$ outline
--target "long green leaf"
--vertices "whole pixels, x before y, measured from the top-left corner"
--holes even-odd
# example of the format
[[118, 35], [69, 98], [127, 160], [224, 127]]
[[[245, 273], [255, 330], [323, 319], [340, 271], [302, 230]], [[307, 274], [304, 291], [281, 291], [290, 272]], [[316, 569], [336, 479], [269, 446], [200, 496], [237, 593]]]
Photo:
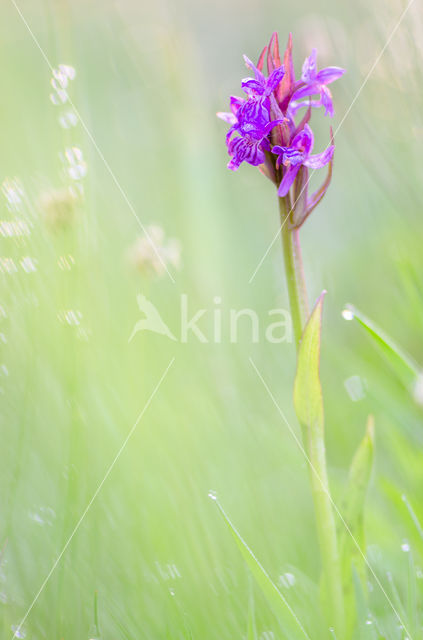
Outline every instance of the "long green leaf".
[[315, 508], [316, 520], [324, 577], [323, 597], [328, 616], [328, 620], [339, 637], [344, 637], [345, 618], [340, 559], [338, 551], [337, 535], [328, 478], [325, 452], [323, 399], [320, 378], [320, 349], [323, 301], [326, 291], [322, 292], [308, 320], [299, 345], [296, 376], [294, 386], [294, 405], [303, 433], [303, 439], [310, 469], [310, 477]]
[[364, 526], [364, 513], [365, 501], [373, 465], [374, 451], [374, 423], [373, 416], [369, 416], [367, 423], [365, 435], [359, 445], [351, 463], [349, 475], [349, 481], [343, 505], [344, 518], [348, 528], [342, 527], [339, 538], [340, 544], [340, 552], [342, 567], [343, 587], [349, 615], [347, 617], [347, 628], [352, 629], [355, 619], [355, 607], [357, 603], [353, 587], [352, 574], [356, 573], [361, 582], [363, 594], [367, 593], [366, 563], [364, 557], [365, 549]]
[[230, 520], [223, 508], [214, 495], [213, 499], [216, 503], [222, 516], [232, 534], [239, 549], [245, 561], [258, 585], [261, 589], [278, 619], [289, 640], [296, 638], [306, 639], [311, 640], [292, 608], [273, 582], [268, 574], [245, 541]]
[[408, 376], [412, 375], [412, 383], [421, 373], [421, 369], [411, 356], [404, 350], [374, 322], [353, 305], [347, 304], [343, 313], [344, 318], [351, 320], [355, 319], [370, 335], [379, 346], [390, 362], [400, 362], [407, 372]]
[[310, 431], [323, 437], [323, 426], [324, 422], [322, 390], [319, 373], [320, 359], [320, 342], [322, 309], [325, 290], [319, 298], [304, 330], [300, 345], [294, 387], [294, 405], [299, 422], [304, 430], [305, 442], [308, 443]]
[[247, 640], [257, 640], [257, 631], [255, 617], [255, 608], [253, 588], [252, 579], [250, 579], [250, 591], [248, 615]]

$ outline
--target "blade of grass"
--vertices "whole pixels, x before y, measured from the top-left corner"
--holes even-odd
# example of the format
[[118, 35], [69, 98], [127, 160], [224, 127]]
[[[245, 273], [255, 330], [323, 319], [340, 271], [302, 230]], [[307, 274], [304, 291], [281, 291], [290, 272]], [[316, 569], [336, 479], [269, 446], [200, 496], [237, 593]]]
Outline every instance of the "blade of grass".
[[370, 335], [381, 348], [390, 361], [394, 360], [401, 363], [408, 373], [412, 375], [413, 380], [421, 374], [421, 369], [411, 356], [404, 350], [374, 322], [353, 305], [347, 304], [343, 313], [343, 317], [349, 320], [355, 319]]
[[297, 616], [285, 598], [278, 589], [266, 571], [235, 527], [214, 494], [209, 494], [211, 498], [215, 501], [224, 520], [233, 536], [238, 547], [245, 561], [258, 585], [261, 589], [282, 626], [286, 631], [287, 639], [292, 640], [295, 638], [306, 638], [310, 640], [309, 636], [303, 627]]
[[346, 616], [348, 629], [353, 629], [356, 613], [356, 592], [352, 579], [352, 573], [356, 572], [361, 581], [363, 595], [367, 595], [367, 585], [366, 564], [364, 559], [365, 547], [364, 524], [364, 511], [366, 496], [373, 466], [374, 450], [374, 417], [370, 415], [367, 421], [366, 432], [356, 451], [351, 464], [349, 474], [349, 480], [344, 503], [344, 509], [345, 519], [348, 524], [349, 530], [353, 533], [362, 553], [360, 553], [345, 528], [341, 529], [339, 538], [343, 585], [346, 602], [348, 604]]
[[255, 608], [253, 588], [252, 582], [250, 580], [250, 592], [248, 614], [247, 639], [248, 640], [257, 640], [258, 636], [257, 635], [257, 631], [255, 617]]

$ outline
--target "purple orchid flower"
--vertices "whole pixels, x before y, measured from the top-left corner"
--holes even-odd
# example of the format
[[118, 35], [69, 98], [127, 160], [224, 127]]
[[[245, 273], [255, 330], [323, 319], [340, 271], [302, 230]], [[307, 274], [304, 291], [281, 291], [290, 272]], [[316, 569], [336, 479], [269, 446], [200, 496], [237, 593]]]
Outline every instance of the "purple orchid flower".
[[322, 168], [330, 162], [333, 156], [334, 150], [334, 145], [329, 145], [322, 153], [316, 154], [311, 154], [314, 142], [314, 137], [311, 129], [307, 123], [304, 128], [297, 134], [294, 137], [289, 147], [274, 146], [271, 152], [278, 156], [276, 163], [278, 168], [281, 164], [284, 168], [284, 174], [278, 190], [278, 195], [281, 197], [286, 196], [302, 165], [311, 169]]
[[310, 102], [306, 101], [298, 103], [291, 103], [290, 108], [294, 113], [301, 107], [310, 105], [314, 107], [324, 106], [325, 110], [325, 115], [332, 117], [334, 113], [331, 92], [327, 85], [340, 78], [346, 71], [339, 67], [327, 67], [317, 72], [317, 50], [313, 49], [311, 54], [305, 61], [302, 68], [302, 73], [300, 85], [291, 98], [295, 101], [314, 95], [320, 94], [320, 99]]
[[[270, 151], [270, 144], [267, 137], [270, 132], [281, 120], [270, 120], [270, 102], [269, 95], [277, 87], [283, 76], [282, 68], [275, 70], [267, 80], [255, 66], [251, 64], [255, 72], [255, 79], [250, 78], [243, 82], [243, 87], [249, 97], [245, 99], [232, 97], [230, 105], [231, 113], [221, 113], [217, 115], [232, 125], [227, 134], [227, 142], [228, 152], [231, 157], [228, 167], [233, 170], [237, 170], [243, 161], [255, 166], [265, 163], [265, 151]], [[232, 138], [233, 133], [238, 133], [239, 137]]]
[[229, 124], [233, 125], [237, 123], [237, 113], [239, 109], [245, 101], [245, 99], [234, 96], [230, 96], [230, 112], [217, 112], [216, 115], [221, 119]]
[[277, 89], [285, 74], [284, 66], [282, 65], [272, 71], [267, 79], [263, 74], [251, 61], [248, 57], [244, 55], [244, 59], [247, 67], [249, 67], [254, 73], [254, 78], [247, 78], [243, 79], [241, 85], [243, 89], [248, 96], [260, 96], [264, 98], [268, 98]]
[[[270, 151], [270, 143], [267, 137], [270, 132], [276, 125], [280, 123], [280, 120], [271, 121], [269, 111], [261, 100], [253, 99], [249, 99], [243, 103], [237, 111], [236, 116], [237, 121], [229, 130], [227, 136], [227, 144], [228, 152], [231, 157], [228, 168], [232, 170], [237, 170], [241, 163], [245, 161], [253, 166], [257, 166], [265, 162], [265, 151]], [[232, 138], [232, 134], [236, 132], [241, 135]]]

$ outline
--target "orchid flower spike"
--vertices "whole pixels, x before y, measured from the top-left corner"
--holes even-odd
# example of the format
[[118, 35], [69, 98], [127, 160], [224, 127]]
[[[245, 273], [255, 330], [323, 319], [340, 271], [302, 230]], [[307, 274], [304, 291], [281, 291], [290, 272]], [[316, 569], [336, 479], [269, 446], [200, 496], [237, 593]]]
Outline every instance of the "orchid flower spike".
[[[331, 180], [334, 149], [332, 134], [330, 144], [321, 153], [312, 154], [314, 136], [309, 123], [313, 108], [323, 107], [325, 114], [332, 117], [334, 113], [332, 94], [327, 86], [342, 76], [346, 71], [338, 67], [327, 67], [319, 71], [317, 67], [317, 52], [315, 48], [303, 64], [300, 80], [296, 80], [292, 56], [292, 38], [290, 34], [283, 58], [280, 57], [278, 35], [274, 32], [268, 46], [264, 48], [256, 65], [245, 55], [244, 62], [253, 75], [242, 80], [240, 85], [246, 97], [230, 96], [230, 112], [220, 112], [216, 115], [230, 125], [226, 138], [227, 149], [230, 157], [228, 168], [235, 171], [244, 162], [257, 167], [277, 186], [279, 198], [288, 198], [291, 190], [296, 194], [305, 192], [306, 197], [296, 198], [302, 211], [293, 212], [292, 218], [294, 226], [299, 226], [325, 194]], [[329, 164], [329, 173], [321, 188], [309, 199], [307, 194], [308, 170], [317, 170]], [[300, 122], [296, 122], [296, 115], [303, 106], [307, 109]], [[268, 75], [264, 73], [265, 61]]]

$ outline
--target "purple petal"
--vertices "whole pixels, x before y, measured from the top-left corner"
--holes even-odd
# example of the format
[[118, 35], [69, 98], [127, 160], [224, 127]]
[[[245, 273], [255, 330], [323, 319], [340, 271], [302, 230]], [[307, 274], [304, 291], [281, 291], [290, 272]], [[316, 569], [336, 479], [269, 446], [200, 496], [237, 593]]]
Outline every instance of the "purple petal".
[[327, 87], [322, 85], [321, 90], [321, 103], [325, 108], [325, 115], [327, 115], [333, 118], [334, 112], [332, 99], [332, 95], [330, 91]]
[[262, 95], [265, 90], [263, 84], [259, 81], [255, 79], [250, 78], [242, 79], [241, 85], [243, 90], [248, 94], [252, 95], [257, 94]]
[[264, 153], [260, 147], [260, 142], [252, 140], [251, 138], [245, 137], [237, 137], [230, 141], [228, 147], [228, 151], [232, 158], [227, 167], [232, 170], [237, 170], [241, 163], [245, 161], [253, 166], [257, 166], [264, 163], [265, 157]]
[[326, 85], [338, 79], [345, 73], [345, 69], [338, 67], [328, 67], [318, 72], [316, 78], [317, 82], [321, 83]]
[[272, 72], [267, 80], [266, 85], [266, 94], [269, 95], [274, 91], [275, 91], [278, 86], [282, 80], [285, 74], [284, 66], [280, 66], [280, 67], [276, 69]]
[[231, 96], [230, 99], [230, 108], [233, 114], [237, 115], [236, 114], [240, 107], [245, 103], [245, 99], [235, 96]]
[[237, 122], [237, 118], [236, 117], [233, 113], [223, 112], [218, 112], [217, 111], [216, 116], [229, 124], [233, 125]]
[[289, 167], [285, 169], [284, 175], [279, 187], [278, 191], [278, 195], [281, 197], [286, 196], [302, 164], [297, 164], [299, 165]]
[[321, 100], [304, 100], [306, 101], [296, 102], [290, 102], [288, 109], [288, 113], [291, 117], [295, 117], [295, 116], [299, 110], [300, 109], [304, 107], [307, 108], [310, 106], [313, 107], [322, 107]]
[[257, 139], [263, 138], [265, 134], [264, 130], [270, 119], [268, 107], [268, 98], [264, 99], [249, 99], [241, 106], [237, 113], [237, 117], [239, 125], [239, 129], [242, 134], [248, 134], [253, 135]]
[[253, 63], [246, 55], [243, 56], [246, 66], [249, 68], [254, 72], [255, 78], [264, 87], [266, 83], [266, 81], [265, 77]]
[[276, 162], [277, 167], [278, 167], [282, 164], [283, 160], [283, 156], [286, 151], [289, 148], [283, 146], [275, 145], [272, 149], [272, 153], [278, 156]]
[[317, 69], [316, 64], [317, 50], [313, 49], [311, 54], [305, 61], [302, 68], [302, 75], [301, 77], [302, 81], [308, 84], [314, 82], [316, 78]]
[[304, 165], [312, 169], [318, 169], [323, 167], [331, 161], [334, 153], [334, 145], [331, 145], [321, 153], [317, 154], [311, 155], [304, 161]]
[[301, 99], [307, 97], [320, 93], [321, 89], [321, 85], [316, 82], [313, 82], [302, 87], [295, 91], [291, 99], [296, 101]]
[[312, 131], [308, 124], [305, 124], [304, 128], [300, 132], [296, 134], [292, 141], [291, 146], [295, 148], [300, 149], [305, 152], [306, 157], [310, 153], [313, 147], [314, 141], [314, 136]]

